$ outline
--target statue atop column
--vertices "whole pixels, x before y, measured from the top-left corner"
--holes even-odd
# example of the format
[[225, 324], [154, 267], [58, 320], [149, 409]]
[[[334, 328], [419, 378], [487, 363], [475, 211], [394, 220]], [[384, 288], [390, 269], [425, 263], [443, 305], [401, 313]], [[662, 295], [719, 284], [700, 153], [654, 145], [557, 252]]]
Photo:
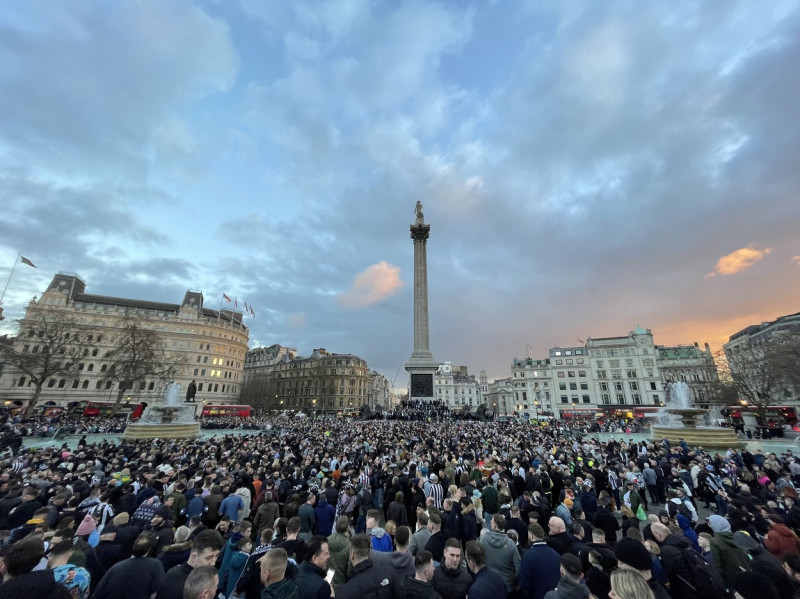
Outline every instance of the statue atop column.
[[424, 224], [424, 215], [422, 209], [422, 203], [418, 200], [415, 207], [416, 220], [415, 224], [419, 225]]

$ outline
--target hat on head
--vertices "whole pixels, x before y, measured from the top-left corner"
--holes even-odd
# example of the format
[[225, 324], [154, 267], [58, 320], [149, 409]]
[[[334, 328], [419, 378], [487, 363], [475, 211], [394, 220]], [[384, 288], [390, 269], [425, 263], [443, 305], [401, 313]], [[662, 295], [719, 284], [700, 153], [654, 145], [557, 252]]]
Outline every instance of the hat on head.
[[636, 540], [628, 537], [624, 537], [615, 545], [614, 554], [618, 560], [637, 570], [649, 570], [652, 566], [652, 559], [649, 552], [642, 542]]
[[76, 531], [76, 536], [83, 536], [91, 534], [96, 528], [96, 523], [93, 517], [89, 514], [87, 514], [82, 521], [78, 527]]
[[159, 516], [166, 520], [172, 520], [172, 513], [171, 509], [167, 506], [162, 506], [157, 509], [154, 516]]
[[472, 496], [474, 499], [481, 498], [481, 496], [482, 496], [480, 491], [476, 489], [476, 490], [473, 491]]
[[130, 518], [129, 514], [126, 512], [122, 512], [113, 517], [112, 522], [115, 526], [122, 526], [128, 523]]
[[779, 595], [772, 581], [765, 575], [750, 571], [743, 572], [736, 576], [734, 584], [736, 593], [746, 599], [779, 599]]
[[731, 531], [731, 527], [729, 522], [723, 517], [718, 515], [710, 515], [707, 520], [709, 525], [714, 532], [715, 533], [727, 532]]

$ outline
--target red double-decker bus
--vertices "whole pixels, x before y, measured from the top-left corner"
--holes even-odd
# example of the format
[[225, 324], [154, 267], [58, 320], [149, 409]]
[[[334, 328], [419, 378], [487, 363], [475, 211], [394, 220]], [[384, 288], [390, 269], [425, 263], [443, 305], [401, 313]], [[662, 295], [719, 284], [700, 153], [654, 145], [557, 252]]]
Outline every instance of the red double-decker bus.
[[240, 417], [245, 418], [251, 416], [252, 407], [248, 405], [207, 405], [209, 404], [203, 406], [201, 414], [204, 417]]
[[[111, 416], [115, 406], [115, 402], [101, 402], [91, 401], [85, 407], [82, 414], [85, 417], [104, 417]], [[131, 420], [138, 420], [141, 416], [147, 404], [143, 402], [138, 403], [120, 403], [119, 410], [115, 416], [122, 418], [128, 417]]]

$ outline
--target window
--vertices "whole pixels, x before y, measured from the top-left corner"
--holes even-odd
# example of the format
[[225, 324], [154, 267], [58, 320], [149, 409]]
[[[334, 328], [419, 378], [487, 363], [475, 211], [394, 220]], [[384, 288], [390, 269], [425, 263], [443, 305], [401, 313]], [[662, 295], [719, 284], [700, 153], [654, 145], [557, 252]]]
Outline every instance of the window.
[[602, 404], [610, 405], [610, 395], [606, 393], [601, 395], [601, 401], [604, 403]]
[[622, 378], [622, 374], [620, 370], [612, 370], [612, 378], [615, 379], [620, 379]]
[[563, 360], [556, 360], [556, 365], [561, 365], [563, 364]]
[[565, 353], [566, 356], [570, 356], [572, 355], [572, 351], [570, 350], [566, 350]]
[[586, 382], [581, 382], [580, 385], [581, 390], [588, 390], [588, 383]]
[[641, 405], [642, 401], [641, 402], [641, 397], [639, 393], [633, 393], [632, 395], [633, 399], [633, 403], [637, 405]]
[[148, 389], [149, 391], [153, 391], [154, 389], [154, 382], [150, 382]]
[[208, 356], [204, 356], [203, 361], [203, 363], [208, 363]]
[[571, 359], [567, 359], [566, 362], [567, 365], [571, 365], [575, 362]]
[[637, 371], [635, 370], [627, 370], [627, 378], [637, 378]]
[[607, 377], [607, 372], [604, 370], [598, 370], [597, 373], [597, 378], [600, 379], [606, 379]]
[[51, 388], [55, 386], [56, 380], [54, 379], [49, 379], [48, 384], [48, 388]]
[[97, 390], [101, 390], [102, 386], [102, 381], [97, 381], [95, 388]]
[[105, 364], [104, 363], [101, 367], [101, 372], [106, 372], [107, 368], [107, 365]]
[[638, 385], [639, 384], [635, 381], [630, 381], [629, 384], [630, 390], [633, 391], [637, 391], [639, 390]]
[[614, 385], [615, 391], [619, 391], [617, 392], [623, 391], [623, 383], [621, 382], [615, 382]]
[[203, 384], [202, 382], [198, 384], [198, 391], [202, 391], [203, 389]]
[[554, 352], [554, 355], [557, 356], [561, 356], [562, 354], [563, 353], [559, 350], [558, 350]]
[[568, 375], [570, 378], [574, 378], [575, 376], [575, 371], [568, 371]]
[[586, 376], [586, 372], [585, 370], [582, 370], [578, 371], [578, 377], [583, 378], [587, 377]]
[[85, 380], [82, 385], [82, 389], [87, 389], [89, 384], [89, 380]]
[[89, 364], [87, 368], [87, 371], [91, 372], [92, 370], [93, 372], [94, 364]]
[[558, 374], [558, 378], [563, 378], [565, 377], [565, 373], [563, 371], [559, 371]]
[[577, 390], [577, 383], [573, 382], [570, 382], [570, 390]]
[[616, 399], [618, 404], [623, 405], [625, 404], [625, 399], [624, 394], [620, 393], [619, 393], [617, 394], [616, 395]]
[[566, 395], [561, 395], [560, 398], [562, 404], [568, 404], [568, 396]]
[[585, 404], [589, 404], [590, 402], [590, 397], [588, 394], [584, 394], [583, 396], [582, 394], [582, 402]]
[[608, 391], [609, 387], [607, 382], [602, 382], [601, 381], [600, 386], [601, 391]]
[[657, 390], [656, 382], [650, 382], [650, 390]]
[[77, 379], [73, 380], [72, 387], [73, 389], [77, 389], [79, 386], [79, 381], [80, 380]]
[[620, 360], [609, 360], [609, 367], [613, 369], [614, 368], [619, 368], [620, 366]]
[[64, 388], [66, 383], [65, 379], [61, 379], [58, 384], [58, 388]]
[[566, 390], [566, 383], [564, 382], [560, 382], [559, 385], [559, 390]]

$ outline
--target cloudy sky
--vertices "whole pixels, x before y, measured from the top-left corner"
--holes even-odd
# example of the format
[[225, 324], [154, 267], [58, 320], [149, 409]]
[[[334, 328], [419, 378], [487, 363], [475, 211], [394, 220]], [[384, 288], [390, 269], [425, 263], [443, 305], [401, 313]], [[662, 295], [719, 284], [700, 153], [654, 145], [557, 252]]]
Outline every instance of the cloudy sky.
[[545, 356], [549, 346], [626, 333], [639, 325], [653, 329], [657, 343], [721, 343], [744, 326], [800, 310], [800, 35], [800, 2], [734, 2], [476, 2], [126, 1], [0, 2], [0, 283], [4, 284], [18, 251], [39, 267], [18, 266], [4, 300], [7, 332], [31, 296], [41, 293], [56, 271], [77, 272], [87, 283], [87, 292], [178, 303], [187, 289], [202, 289], [208, 306], [218, 308], [222, 292], [252, 306], [250, 345], [285, 344], [307, 355], [315, 346], [359, 355], [400, 386], [407, 380], [400, 366], [412, 352], [413, 249], [408, 228], [418, 199], [432, 228], [428, 248], [432, 352], [436, 357], [502, 378], [514, 357]]

